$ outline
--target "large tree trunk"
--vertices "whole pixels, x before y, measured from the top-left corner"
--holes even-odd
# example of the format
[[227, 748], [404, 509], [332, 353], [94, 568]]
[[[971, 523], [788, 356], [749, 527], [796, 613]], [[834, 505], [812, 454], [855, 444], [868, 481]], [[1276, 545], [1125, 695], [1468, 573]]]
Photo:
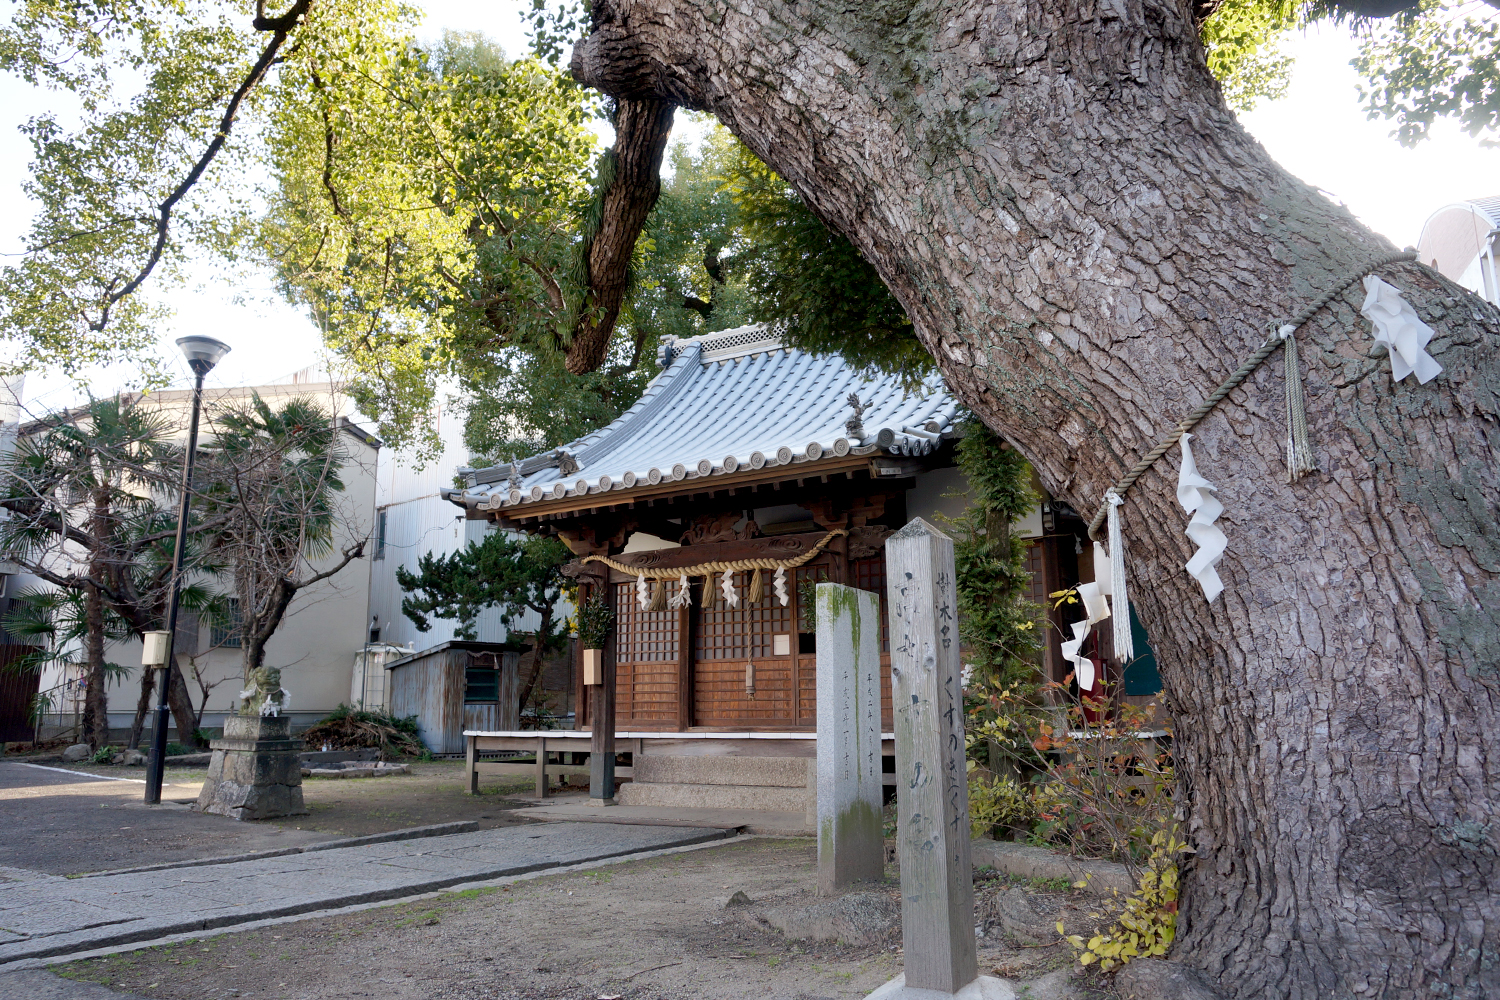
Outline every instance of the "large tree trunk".
[[84, 709], [82, 719], [83, 739], [96, 751], [108, 743], [110, 730], [107, 713], [107, 677], [106, 673], [103, 600], [98, 587], [89, 582], [84, 588], [86, 633], [85, 638], [86, 677]]
[[564, 355], [568, 371], [579, 374], [596, 371], [607, 358], [610, 339], [629, 283], [630, 262], [638, 236], [659, 195], [662, 162], [676, 107], [669, 101], [648, 100], [620, 100], [615, 116], [616, 144], [607, 154], [600, 178], [608, 181], [600, 199], [598, 224], [585, 251], [587, 297]]
[[[1207, 71], [1187, 8], [1162, 0], [840, 3], [613, 0], [595, 4], [596, 28], [574, 55], [575, 74], [617, 96], [664, 98], [714, 113], [876, 264], [963, 401], [1031, 458], [1047, 488], [1088, 515], [1123, 473], [1288, 317], [1345, 273], [1391, 249], [1343, 210], [1281, 170], [1235, 122]], [[1186, 868], [1177, 956], [1210, 972], [1237, 997], [1472, 997], [1500, 995], [1500, 886], [1496, 885], [1500, 604], [1499, 476], [1500, 313], [1415, 264], [1383, 269], [1439, 332], [1429, 348], [1447, 370], [1429, 385], [1392, 384], [1387, 361], [1371, 359], [1356, 285], [1301, 329], [1310, 421], [1320, 473], [1286, 485], [1280, 357], [1264, 365], [1195, 430], [1200, 469], [1218, 485], [1230, 548], [1219, 569], [1229, 589], [1211, 606], [1181, 567], [1192, 552], [1174, 496], [1175, 449], [1140, 480], [1123, 509], [1134, 601], [1152, 636], [1177, 728], [1176, 754], [1187, 828], [1198, 855]]]

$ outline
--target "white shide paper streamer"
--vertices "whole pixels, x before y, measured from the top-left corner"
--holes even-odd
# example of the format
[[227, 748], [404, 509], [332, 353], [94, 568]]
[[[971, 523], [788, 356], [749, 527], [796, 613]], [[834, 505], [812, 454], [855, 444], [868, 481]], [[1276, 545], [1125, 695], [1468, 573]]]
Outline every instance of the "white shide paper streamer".
[[1360, 313], [1372, 321], [1374, 328], [1374, 342], [1388, 350], [1391, 358], [1393, 381], [1399, 382], [1415, 372], [1419, 384], [1426, 384], [1444, 369], [1424, 350], [1435, 332], [1419, 318], [1397, 288], [1372, 274], [1362, 280], [1367, 293]]
[[1073, 664], [1080, 691], [1086, 691], [1092, 688], [1094, 683], [1094, 664], [1089, 657], [1078, 654], [1089, 633], [1090, 621], [1086, 619], [1072, 624], [1074, 639], [1060, 643], [1061, 654]]
[[720, 589], [725, 603], [730, 607], [738, 607], [739, 601], [733, 578], [734, 574], [732, 570], [724, 570], [721, 576]]
[[1215, 486], [1199, 474], [1190, 446], [1191, 434], [1185, 432], [1180, 439], [1182, 458], [1176, 497], [1183, 509], [1192, 515], [1185, 532], [1199, 548], [1185, 566], [1187, 572], [1199, 582], [1208, 601], [1212, 603], [1224, 588], [1216, 568], [1227, 546], [1226, 535], [1214, 523], [1224, 510], [1222, 503], [1214, 496]]
[[1133, 639], [1130, 626], [1129, 603], [1127, 589], [1119, 509], [1124, 499], [1111, 489], [1105, 495], [1109, 505], [1107, 518], [1111, 601], [1117, 613], [1113, 615], [1113, 638], [1114, 654], [1123, 663], [1128, 663], [1134, 659]]

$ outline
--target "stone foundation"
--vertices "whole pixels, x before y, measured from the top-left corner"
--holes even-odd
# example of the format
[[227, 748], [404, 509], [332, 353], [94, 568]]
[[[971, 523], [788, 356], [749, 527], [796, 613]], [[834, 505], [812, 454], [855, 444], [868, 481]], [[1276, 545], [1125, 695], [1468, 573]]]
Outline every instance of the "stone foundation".
[[195, 808], [202, 812], [228, 816], [238, 820], [256, 820], [308, 813], [303, 803], [301, 753], [304, 741], [289, 737], [290, 718], [232, 716], [225, 718], [224, 737], [211, 743], [213, 753], [208, 772]]

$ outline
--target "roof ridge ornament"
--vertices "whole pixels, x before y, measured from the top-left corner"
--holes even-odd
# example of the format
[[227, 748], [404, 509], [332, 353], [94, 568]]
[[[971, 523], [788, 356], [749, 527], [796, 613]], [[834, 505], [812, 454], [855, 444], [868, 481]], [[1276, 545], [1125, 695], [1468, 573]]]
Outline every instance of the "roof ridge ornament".
[[577, 459], [574, 455], [562, 448], [557, 448], [553, 453], [556, 460], [556, 467], [560, 478], [572, 475], [580, 470], [581, 466]]
[[862, 419], [864, 413], [870, 405], [868, 402], [862, 402], [856, 392], [851, 392], [846, 399], [846, 403], [854, 410], [853, 415], [845, 420], [845, 430], [848, 437], [863, 440], [866, 434]]
[[507, 482], [508, 492], [519, 490], [522, 484], [522, 479], [519, 462], [513, 453], [511, 457], [509, 474]]

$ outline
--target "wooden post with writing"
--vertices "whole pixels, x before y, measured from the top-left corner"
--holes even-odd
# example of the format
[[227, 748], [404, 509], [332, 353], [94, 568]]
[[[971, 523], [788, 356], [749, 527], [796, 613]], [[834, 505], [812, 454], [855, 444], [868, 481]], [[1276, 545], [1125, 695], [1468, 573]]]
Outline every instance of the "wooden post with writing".
[[905, 976], [904, 989], [954, 994], [978, 979], [974, 925], [972, 871], [953, 540], [918, 517], [885, 542], [898, 796], [897, 838], [901, 873]]
[[834, 583], [818, 583], [816, 587], [817, 672], [817, 773], [818, 893], [831, 896], [857, 882], [884, 878], [880, 722], [880, 603], [878, 595]]

